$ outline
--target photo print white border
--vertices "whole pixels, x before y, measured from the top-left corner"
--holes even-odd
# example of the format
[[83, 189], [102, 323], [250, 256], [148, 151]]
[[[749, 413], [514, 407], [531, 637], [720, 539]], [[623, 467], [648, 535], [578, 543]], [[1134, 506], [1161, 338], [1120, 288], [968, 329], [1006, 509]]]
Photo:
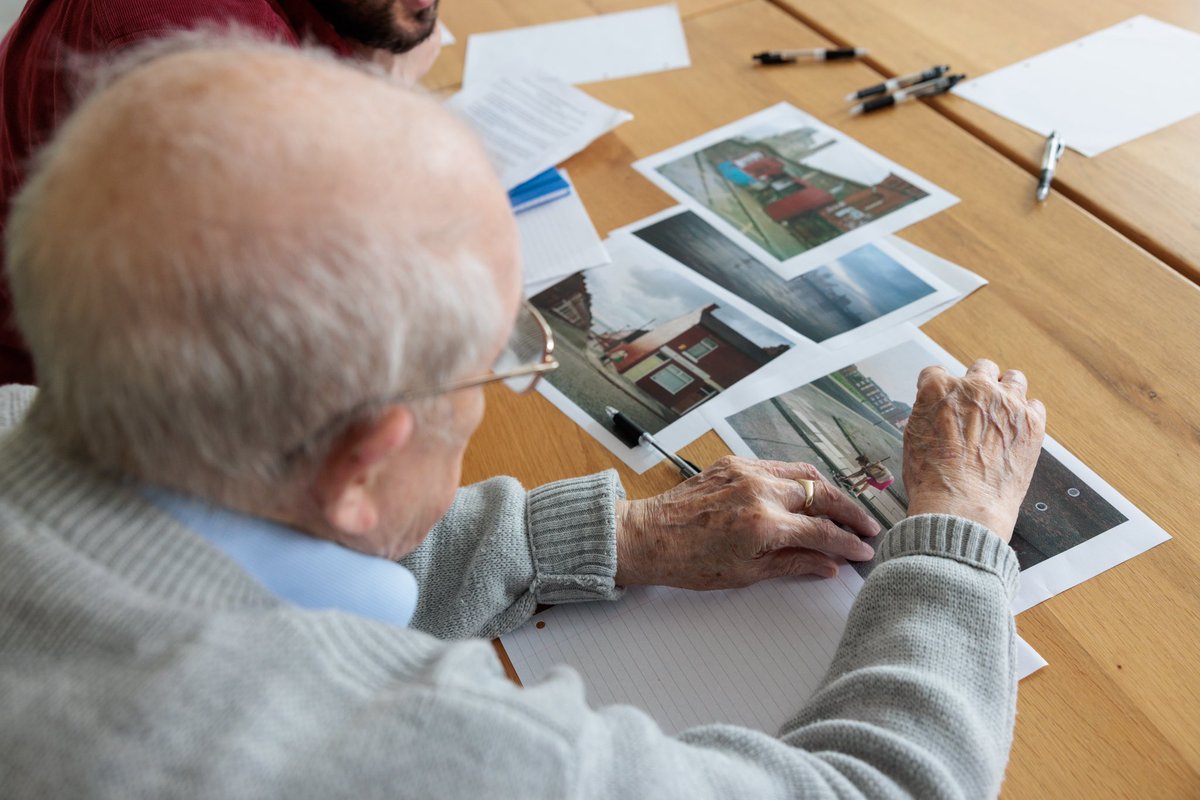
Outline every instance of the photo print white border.
[[[1020, 587], [1011, 605], [1015, 614], [1023, 611], [1126, 561], [1169, 539], [1170, 535], [1052, 437], [1046, 436], [1043, 448], [1128, 520], [1020, 572]], [[760, 402], [800, 387], [842, 368], [911, 342], [929, 353], [929, 364], [940, 364], [953, 374], [962, 376], [967, 368], [917, 328], [907, 325], [849, 349], [828, 354], [821, 360], [806, 365], [803, 375], [774, 373], [755, 384], [719, 395], [704, 411], [713, 429], [737, 456], [758, 457], [726, 420], [732, 416]], [[863, 580], [847, 565], [842, 571], [851, 583]], [[1053, 409], [1049, 409], [1050, 424], [1053, 425]], [[914, 398], [916, 377], [912, 376]], [[898, 398], [908, 403], [912, 398]]]
[[[630, 261], [639, 261], [713, 296], [724, 307], [728, 307], [776, 334], [790, 349], [732, 385], [710, 400], [690, 411], [652, 435], [665, 448], [672, 451], [680, 450], [711, 429], [710, 418], [703, 414], [704, 409], [726, 393], [777, 371], [789, 373], [824, 353], [821, 348], [728, 291], [702, 279], [691, 270], [678, 264], [655, 249], [631, 237], [622, 236], [606, 239], [606, 245], [614, 263], [592, 269], [607, 270], [616, 265]], [[620, 441], [609, 428], [586, 412], [569, 396], [546, 380], [538, 382], [538, 392], [636, 472], [643, 473], [664, 459], [659, 453], [646, 446], [630, 448]], [[559, 283], [560, 279], [538, 284], [535, 294]]]
[[[945, 310], [965, 295], [947, 283], [934, 272], [924, 267], [914, 251], [927, 253], [914, 245], [898, 246], [895, 237], [887, 236], [861, 246], [872, 246], [931, 288], [932, 292], [883, 315], [842, 333], [827, 338], [816, 344], [826, 349], [839, 349], [869, 338], [883, 330], [917, 318], [929, 319], [939, 310]], [[640, 247], [650, 248], [664, 258], [687, 269], [694, 279], [711, 291], [727, 291], [722, 287], [653, 245], [637, 237], [637, 232], [689, 211], [695, 213], [695, 209], [684, 205], [677, 205], [631, 224], [614, 230], [610, 235], [610, 240], [619, 237], [629, 237]], [[740, 242], [729, 238], [721, 228], [713, 226], [717, 234], [723, 237], [733, 246], [768, 267], [757, 254], [745, 249]], [[790, 328], [781, 320], [776, 321], [795, 337], [806, 340], [803, 334]], [[948, 262], [944, 262], [969, 275], [974, 275]], [[743, 302], [753, 305], [750, 300], [737, 295]], [[827, 264], [821, 264], [808, 271], [814, 271]], [[707, 218], [701, 217], [706, 223], [713, 224]]]
[[[788, 103], [783, 102], [701, 135], [688, 141], [635, 162], [633, 167], [662, 190], [692, 210], [784, 278], [789, 279], [815, 268], [859, 247], [928, 217], [957, 203], [957, 197]], [[657, 168], [741, 133], [764, 125], [785, 126], [791, 129], [809, 127], [836, 141], [836, 146], [850, 151], [859, 159], [879, 165], [925, 192], [927, 196], [860, 227], [785, 260], [778, 259], [740, 232], [726, 220], [658, 172]]]

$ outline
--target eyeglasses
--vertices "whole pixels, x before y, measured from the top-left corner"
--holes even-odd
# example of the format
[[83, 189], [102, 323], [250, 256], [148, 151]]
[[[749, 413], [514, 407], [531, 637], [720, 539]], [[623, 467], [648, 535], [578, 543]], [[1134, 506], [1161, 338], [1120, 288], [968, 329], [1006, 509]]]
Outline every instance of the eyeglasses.
[[[558, 368], [559, 364], [553, 357], [554, 343], [553, 332], [544, 318], [531, 303], [523, 299], [510, 337], [487, 375], [462, 380], [425, 389], [410, 390], [387, 399], [384, 403], [396, 403], [443, 394], [496, 382], [503, 382], [513, 393], [524, 394], [532, 391], [543, 375]], [[339, 415], [322, 428], [320, 432], [307, 438], [304, 442], [288, 451], [284, 456], [285, 463], [293, 460], [348, 418], [353, 417], [353, 412], [347, 412]], [[360, 412], [365, 404], [355, 408]]]
[[553, 357], [554, 345], [553, 332], [540, 312], [527, 300], [523, 300], [511, 334], [488, 374], [426, 389], [411, 390], [400, 396], [397, 400], [406, 400], [442, 394], [501, 381], [506, 387], [518, 394], [524, 394], [533, 390], [543, 375], [558, 368], [560, 363]]

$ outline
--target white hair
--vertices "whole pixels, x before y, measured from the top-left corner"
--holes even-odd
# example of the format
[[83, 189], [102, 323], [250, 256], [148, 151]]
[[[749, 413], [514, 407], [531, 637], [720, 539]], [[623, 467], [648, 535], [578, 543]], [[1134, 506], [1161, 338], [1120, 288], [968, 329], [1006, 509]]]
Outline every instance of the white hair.
[[[468, 248], [437, 239], [426, 232], [405, 233], [332, 203], [320, 209], [324, 225], [262, 224], [252, 236], [199, 220], [186, 229], [187, 242], [157, 242], [152, 231], [130, 237], [106, 234], [104, 220], [91, 228], [63, 228], [55, 216], [74, 192], [65, 177], [79, 181], [86, 172], [56, 168], [71, 152], [77, 114], [39, 156], [37, 167], [13, 204], [7, 239], [7, 262], [18, 323], [33, 354], [41, 388], [28, 421], [64, 449], [101, 467], [233, 505], [259, 504], [300, 488], [341, 432], [371, 419], [397, 393], [437, 387], [480, 362], [502, 329], [493, 272]], [[191, 49], [285, 52], [298, 58], [331, 60], [321, 54], [230, 36], [190, 33], [132, 51], [93, 74], [93, 89], [101, 94], [156, 56]], [[223, 174], [237, 174], [239, 154], [228, 152], [228, 132], [207, 142], [210, 131], [204, 124], [177, 134]], [[180, 173], [160, 175], [163, 195], [190, 191], [187, 164]], [[113, 217], [137, 212], [117, 205]]]

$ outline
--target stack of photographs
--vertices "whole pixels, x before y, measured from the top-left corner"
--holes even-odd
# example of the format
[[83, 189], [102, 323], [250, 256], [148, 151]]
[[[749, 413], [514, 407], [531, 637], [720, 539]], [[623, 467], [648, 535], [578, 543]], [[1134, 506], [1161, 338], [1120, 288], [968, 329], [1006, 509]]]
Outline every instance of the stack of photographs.
[[[921, 369], [936, 363], [959, 375], [966, 369], [915, 327], [985, 284], [980, 278], [890, 234], [955, 203], [955, 197], [784, 103], [636, 163], [635, 167], [681, 204], [610, 234], [611, 266], [594, 268], [528, 291], [554, 330], [561, 368], [542, 381], [542, 393], [638, 472], [661, 460], [648, 447], [627, 447], [610, 432], [606, 408], [616, 408], [675, 451], [712, 429], [740, 456], [814, 464], [887, 529], [905, 517], [908, 501], [903, 476], [903, 439]], [[737, 591], [704, 593], [658, 587], [637, 587], [622, 604], [558, 605], [503, 640], [518, 675], [532, 682], [564, 662], [578, 670], [595, 702], [637, 704], [669, 732], [716, 720], [773, 732], [824, 676], [852, 604], [874, 564], [843, 564], [833, 579], [807, 577], [765, 582]], [[1012, 540], [1022, 574], [1013, 612], [1021, 612], [1166, 540], [1169, 535], [1055, 441], [1047, 437]], [[1019, 639], [1013, 669], [1023, 678], [1047, 663]]]
[[[984, 284], [978, 277], [890, 234], [958, 202], [952, 195], [788, 104], [780, 104], [638, 162], [633, 166], [682, 204], [612, 232], [606, 242], [613, 262], [532, 289], [529, 294], [554, 331], [560, 368], [541, 383], [543, 394], [632, 468], [644, 472], [662, 459], [650, 448], [626, 446], [611, 432], [607, 409], [617, 409], [674, 451], [713, 429], [740, 455], [815, 464], [853, 495], [886, 529], [904, 517], [907, 503], [902, 476], [902, 435], [920, 369], [936, 362], [961, 371], [962, 367], [914, 327]], [[1165, 539], [1167, 535], [1055, 442], [1048, 439], [1013, 541], [1025, 574], [1016, 608], [1020, 611]]]
[[611, 233], [606, 244], [612, 263], [534, 287], [529, 294], [555, 332], [561, 367], [543, 382], [543, 394], [635, 470], [642, 472], [660, 460], [653, 452], [624, 445], [611, 433], [606, 408], [615, 408], [656, 436], [663, 446], [677, 450], [711, 428], [701, 409], [732, 387], [775, 374], [792, 374], [799, 365], [903, 322], [928, 318], [983, 285], [982, 279], [888, 234], [955, 203], [953, 196], [792, 107], [783, 103], [635, 164], [637, 169], [684, 203]]

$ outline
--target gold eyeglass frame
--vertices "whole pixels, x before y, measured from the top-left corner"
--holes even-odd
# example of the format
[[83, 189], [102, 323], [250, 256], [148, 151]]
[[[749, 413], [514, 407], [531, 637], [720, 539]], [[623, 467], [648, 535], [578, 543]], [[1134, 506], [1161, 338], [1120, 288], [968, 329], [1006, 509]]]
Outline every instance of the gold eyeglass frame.
[[511, 390], [518, 394], [528, 394], [536, 387], [543, 375], [558, 368], [560, 364], [554, 357], [555, 342], [553, 332], [548, 323], [538, 309], [528, 299], [522, 299], [522, 306], [537, 323], [542, 333], [544, 342], [542, 360], [538, 363], [499, 372], [492, 372], [487, 375], [465, 379], [427, 389], [411, 390], [394, 397], [393, 402], [433, 396], [531, 375], [535, 376], [529, 386], [520, 391]]
[[495, 372], [425, 389], [409, 390], [372, 403], [365, 403], [350, 411], [338, 415], [315, 434], [287, 452], [283, 457], [285, 462], [293, 460], [312, 442], [319, 439], [355, 413], [370, 405], [386, 406], [411, 400], [430, 397], [528, 375], [536, 376], [529, 386], [519, 391], [510, 389], [518, 394], [528, 394], [534, 389], [543, 375], [558, 368], [560, 363], [553, 357], [555, 343], [552, 329], [539, 311], [527, 300], [522, 300], [522, 306], [536, 321], [543, 335], [543, 352], [541, 362], [499, 372]]

